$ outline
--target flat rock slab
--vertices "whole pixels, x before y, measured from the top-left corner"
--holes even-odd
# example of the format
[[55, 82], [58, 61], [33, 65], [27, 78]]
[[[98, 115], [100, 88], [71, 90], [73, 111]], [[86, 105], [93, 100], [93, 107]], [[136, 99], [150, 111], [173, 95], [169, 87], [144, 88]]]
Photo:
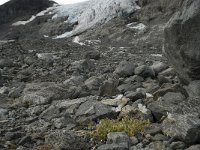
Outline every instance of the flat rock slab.
[[200, 142], [200, 120], [198, 114], [187, 114], [183, 115], [177, 114], [169, 114], [167, 118], [163, 121], [162, 128], [163, 133], [164, 133], [167, 135], [176, 139], [183, 140], [185, 143], [190, 144], [194, 144]]
[[62, 99], [70, 97], [70, 95], [66, 89], [64, 89], [58, 85], [54, 83], [49, 82], [46, 82], [42, 83], [35, 83], [27, 84], [26, 87], [23, 92], [23, 102], [27, 102], [30, 105], [42, 105], [51, 103], [52, 100], [55, 100]]

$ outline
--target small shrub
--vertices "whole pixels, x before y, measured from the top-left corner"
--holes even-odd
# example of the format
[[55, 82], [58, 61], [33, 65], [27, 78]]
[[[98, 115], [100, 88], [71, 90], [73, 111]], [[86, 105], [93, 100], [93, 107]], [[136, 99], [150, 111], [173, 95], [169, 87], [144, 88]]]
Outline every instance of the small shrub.
[[102, 119], [98, 125], [97, 124], [95, 129], [94, 132], [93, 130], [91, 135], [95, 138], [97, 138], [101, 140], [106, 140], [107, 134], [113, 132], [126, 132], [130, 137], [135, 135], [135, 134], [139, 132], [143, 132], [145, 128], [145, 127], [149, 126], [150, 122], [146, 120], [133, 119], [133, 118], [126, 117], [119, 121], [120, 120]]

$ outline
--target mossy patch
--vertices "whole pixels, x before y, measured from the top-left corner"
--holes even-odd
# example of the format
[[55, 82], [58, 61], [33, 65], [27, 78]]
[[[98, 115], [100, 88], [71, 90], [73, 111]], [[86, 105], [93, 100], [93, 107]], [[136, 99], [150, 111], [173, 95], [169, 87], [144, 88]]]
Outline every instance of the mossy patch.
[[127, 117], [126, 117], [121, 120], [117, 120], [105, 119], [101, 120], [99, 124], [97, 124], [95, 130], [91, 132], [93, 133], [91, 135], [95, 138], [99, 139], [100, 140], [106, 140], [107, 134], [113, 132], [126, 132], [130, 137], [135, 135], [135, 134], [139, 132], [143, 132], [145, 128], [149, 126], [150, 124], [151, 123], [147, 120], [143, 120], [135, 119]]

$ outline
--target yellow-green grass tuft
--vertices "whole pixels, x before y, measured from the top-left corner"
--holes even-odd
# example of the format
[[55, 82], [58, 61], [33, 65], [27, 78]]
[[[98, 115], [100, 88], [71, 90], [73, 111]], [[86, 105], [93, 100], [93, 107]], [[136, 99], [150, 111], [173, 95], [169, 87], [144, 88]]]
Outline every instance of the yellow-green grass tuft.
[[97, 124], [95, 130], [93, 131], [91, 135], [95, 138], [99, 139], [100, 140], [106, 140], [107, 134], [113, 132], [126, 132], [130, 137], [135, 135], [135, 134], [139, 132], [143, 132], [145, 128], [149, 126], [150, 124], [151, 123], [147, 120], [143, 120], [135, 119], [127, 117], [126, 117], [121, 120], [117, 120], [105, 119], [101, 120], [99, 124]]

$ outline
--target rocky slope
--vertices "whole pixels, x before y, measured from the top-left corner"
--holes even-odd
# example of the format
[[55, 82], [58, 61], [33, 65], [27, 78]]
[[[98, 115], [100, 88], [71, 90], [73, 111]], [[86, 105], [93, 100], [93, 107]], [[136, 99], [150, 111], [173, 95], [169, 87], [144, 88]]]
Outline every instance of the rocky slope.
[[[21, 20], [20, 15], [14, 19], [10, 19], [4, 25], [0, 25], [0, 126], [0, 149], [35, 150], [51, 149], [56, 150], [87, 150], [91, 149], [108, 150], [198, 150], [200, 141], [200, 121], [199, 117], [200, 95], [199, 91], [200, 85], [198, 70], [199, 43], [198, 39], [199, 27], [199, 4], [198, 0], [122, 0], [109, 0], [93, 1], [74, 5], [60, 6], [54, 5], [49, 8], [45, 6], [43, 12], [35, 11], [27, 19]], [[93, 127], [105, 118], [121, 120], [125, 116], [130, 118], [150, 120], [151, 124], [143, 133], [138, 133], [131, 137], [122, 132], [109, 133], [106, 141], [95, 140], [87, 134], [91, 131], [91, 123]], [[71, 37], [54, 39], [58, 36], [72, 31]], [[14, 0], [0, 7], [7, 7], [16, 1]], [[75, 32], [82, 27], [81, 32]], [[187, 81], [187, 86], [181, 81]], [[163, 45], [165, 53], [162, 53]], [[94, 12], [91, 17], [90, 11]], [[82, 25], [86, 26], [83, 31]], [[105, 21], [104, 16], [109, 19]], [[37, 6], [39, 2], [35, 1]]]

